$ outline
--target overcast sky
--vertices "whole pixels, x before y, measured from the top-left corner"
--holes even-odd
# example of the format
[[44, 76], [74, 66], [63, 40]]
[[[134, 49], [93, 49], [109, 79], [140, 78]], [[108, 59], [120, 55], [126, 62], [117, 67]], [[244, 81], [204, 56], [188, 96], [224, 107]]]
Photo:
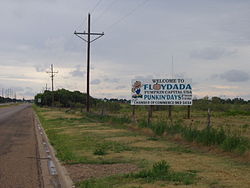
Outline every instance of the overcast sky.
[[55, 89], [63, 88], [73, 90], [86, 91], [86, 44], [72, 33], [76, 30], [81, 32], [87, 29], [87, 13], [91, 12], [92, 32], [105, 32], [103, 37], [92, 43], [91, 50], [91, 95], [95, 97], [108, 97], [129, 98], [131, 78], [167, 78], [172, 77], [172, 55], [173, 57], [173, 75], [176, 77], [193, 78], [193, 94], [198, 97], [210, 96], [231, 97], [240, 97], [250, 100], [250, 0], [101, 0], [0, 0], [0, 26], [1, 30], [0, 41], [0, 88], [13, 88], [19, 97], [32, 98], [37, 93], [42, 91], [46, 84], [51, 88], [50, 76], [45, 72], [49, 70], [50, 64], [54, 64], [55, 70], [60, 72], [55, 76]]

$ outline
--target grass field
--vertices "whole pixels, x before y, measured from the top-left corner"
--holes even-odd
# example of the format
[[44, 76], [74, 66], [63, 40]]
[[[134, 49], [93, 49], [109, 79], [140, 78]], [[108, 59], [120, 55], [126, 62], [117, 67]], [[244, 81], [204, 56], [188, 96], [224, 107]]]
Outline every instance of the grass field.
[[[171, 135], [156, 136], [152, 130], [146, 127], [141, 128], [126, 118], [130, 115], [128, 111], [121, 114], [116, 114], [115, 118], [83, 113], [62, 109], [41, 108], [34, 107], [49, 138], [51, 143], [57, 151], [57, 156], [64, 164], [70, 173], [73, 180], [77, 187], [90, 188], [109, 188], [113, 187], [130, 188], [151, 188], [170, 187], [225, 188], [232, 188], [237, 187], [246, 188], [250, 187], [250, 165], [248, 156], [249, 152], [248, 150], [242, 155], [236, 153], [224, 152], [217, 146], [202, 146], [193, 142], [188, 142], [182, 139], [180, 134]], [[248, 124], [250, 119], [247, 115], [241, 118], [233, 116], [227, 116], [218, 113], [213, 115], [212, 125], [216, 128], [225, 127], [228, 131], [235, 132], [249, 138], [249, 128]], [[196, 112], [194, 119], [183, 119], [185, 113], [174, 114], [173, 121], [178, 121], [184, 126], [197, 126], [197, 129], [201, 129], [201, 125], [206, 123], [206, 114], [201, 112]], [[167, 113], [155, 112], [153, 121], [164, 119]], [[146, 112], [137, 112], [137, 120], [140, 121], [146, 116]]]
[[13, 106], [20, 105], [20, 103], [10, 103], [4, 104], [6, 103], [0, 103], [0, 108], [3, 108]]

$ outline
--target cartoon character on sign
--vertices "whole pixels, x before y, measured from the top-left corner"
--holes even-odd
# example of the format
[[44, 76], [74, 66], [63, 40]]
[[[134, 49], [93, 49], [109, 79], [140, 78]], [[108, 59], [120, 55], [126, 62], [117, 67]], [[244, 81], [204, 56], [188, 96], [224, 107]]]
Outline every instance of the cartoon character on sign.
[[132, 91], [134, 94], [133, 93], [132, 98], [142, 98], [141, 89], [142, 85], [141, 81], [135, 81], [133, 85], [132, 86]]

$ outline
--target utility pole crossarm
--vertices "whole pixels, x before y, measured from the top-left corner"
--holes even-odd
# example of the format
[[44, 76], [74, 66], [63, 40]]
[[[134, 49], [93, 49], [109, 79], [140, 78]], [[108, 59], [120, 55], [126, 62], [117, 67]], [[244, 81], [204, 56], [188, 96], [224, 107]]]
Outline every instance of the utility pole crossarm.
[[85, 32], [76, 32], [75, 30], [74, 34], [83, 35], [89, 35], [87, 34], [94, 35], [104, 35], [104, 32], [100, 33], [88, 33], [84, 31]]
[[90, 43], [91, 43], [102, 37], [104, 34], [104, 32], [100, 33], [87, 33], [84, 31], [83, 33], [79, 32], [76, 32], [75, 30], [74, 34], [81, 39], [86, 42], [88, 42], [88, 40], [82, 37], [81, 35], [88, 35], [86, 36], [90, 35], [91, 36], [92, 35], [97, 36], [97, 37], [89, 41]]
[[91, 43], [100, 38], [104, 35], [104, 33], [100, 35], [94, 39], [89, 42]]
[[77, 33], [75, 30], [74, 34], [78, 37], [86, 42], [89, 42], [87, 40], [80, 36], [81, 34], [82, 33]]

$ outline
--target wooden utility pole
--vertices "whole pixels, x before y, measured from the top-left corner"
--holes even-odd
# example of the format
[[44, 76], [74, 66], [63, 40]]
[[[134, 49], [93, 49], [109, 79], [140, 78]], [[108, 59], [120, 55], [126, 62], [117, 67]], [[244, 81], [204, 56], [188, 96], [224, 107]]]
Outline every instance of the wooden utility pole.
[[151, 122], [151, 121], [153, 114], [153, 105], [150, 105], [148, 108], [148, 124], [152, 123]]
[[207, 127], [210, 127], [211, 125], [211, 113], [210, 109], [208, 109], [207, 120], [208, 120], [207, 125]]
[[[89, 112], [90, 110], [90, 85], [89, 87], [90, 81], [90, 44], [104, 35], [104, 33], [91, 33], [90, 25], [91, 23], [90, 19], [90, 14], [88, 14], [88, 29], [87, 34], [84, 30], [84, 32], [76, 32], [75, 30], [74, 34], [87, 43], [87, 96], [86, 107], [86, 111]], [[82, 35], [87, 35], [87, 40], [81, 36]], [[97, 37], [92, 40], [91, 41], [91, 36], [95, 36]]]
[[51, 89], [52, 93], [52, 106], [54, 106], [54, 79], [55, 75], [59, 72], [57, 71], [55, 72], [53, 68], [53, 64], [51, 64], [51, 71], [47, 71], [47, 73], [49, 73], [51, 78], [52, 88], [51, 86], [52, 91]]
[[168, 118], [171, 119], [172, 119], [172, 106], [170, 104], [168, 107]]
[[188, 105], [187, 114], [187, 118], [190, 119], [191, 115], [191, 107], [192, 106]]
[[135, 122], [136, 121], [135, 114], [135, 110], [136, 106], [134, 105], [132, 105], [132, 121]]

